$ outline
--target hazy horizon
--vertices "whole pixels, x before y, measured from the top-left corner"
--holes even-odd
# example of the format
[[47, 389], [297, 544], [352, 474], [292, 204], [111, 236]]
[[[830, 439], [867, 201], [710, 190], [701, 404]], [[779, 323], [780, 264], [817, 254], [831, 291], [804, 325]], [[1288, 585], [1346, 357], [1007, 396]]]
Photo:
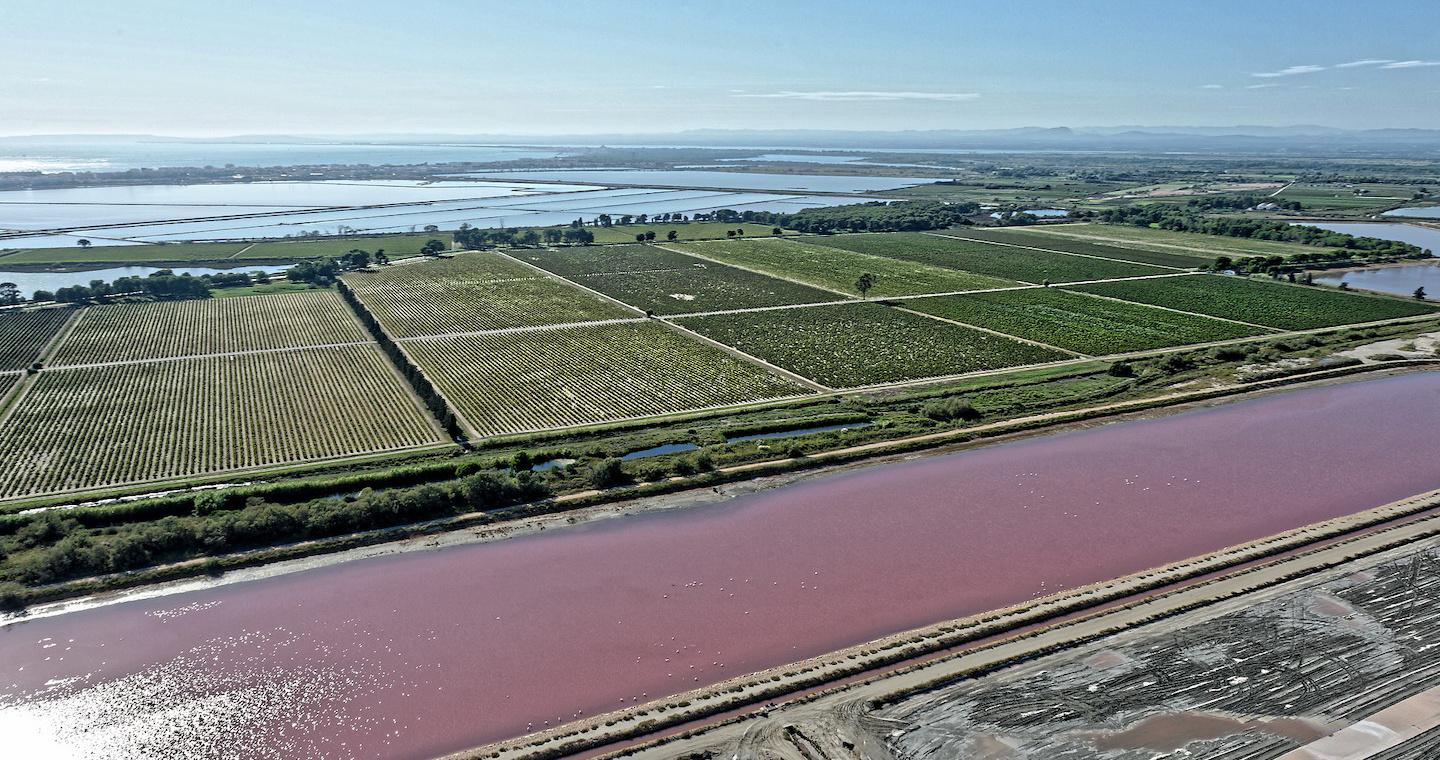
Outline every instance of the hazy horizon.
[[0, 135], [149, 134], [168, 136], [445, 134], [547, 137], [590, 134], [670, 134], [692, 130], [983, 130], [1028, 127], [1096, 128], [1119, 124], [1192, 124], [1198, 127], [1321, 125], [1343, 129], [1430, 128], [1440, 123], [1440, 52], [1433, 30], [1440, 13], [1433, 4], [1402, 0], [1364, 9], [1334, 0], [1256, 4], [1224, 0], [1191, 7], [1122, 0], [1078, 4], [1039, 0], [1003, 14], [978, 3], [915, 0], [884, 6], [852, 0], [766, 4], [750, 1], [672, 5], [626, 0], [599, 5], [536, 0], [524, 4], [427, 0], [406, 4], [320, 0], [300, 6], [268, 0], [228, 8], [141, 0], [123, 5], [90, 0], [0, 9], [9, 34], [0, 56]]

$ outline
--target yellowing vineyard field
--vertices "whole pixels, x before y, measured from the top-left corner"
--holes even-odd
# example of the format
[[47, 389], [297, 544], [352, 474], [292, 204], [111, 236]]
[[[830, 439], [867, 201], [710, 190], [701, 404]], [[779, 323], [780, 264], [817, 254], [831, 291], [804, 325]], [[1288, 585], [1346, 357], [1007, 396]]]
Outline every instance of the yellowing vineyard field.
[[400, 338], [638, 317], [637, 313], [573, 286], [569, 286], [492, 252], [468, 252], [454, 257], [349, 274], [343, 279], [393, 338]]
[[372, 344], [169, 361], [43, 371], [10, 416], [0, 426], [0, 450], [6, 465], [0, 469], [0, 498], [100, 487], [440, 443], [444, 440]]
[[98, 305], [86, 309], [49, 364], [56, 366], [105, 363], [367, 341], [368, 338], [334, 291], [310, 291], [294, 293], [223, 299]]
[[408, 341], [402, 345], [460, 413], [483, 436], [652, 415], [809, 393], [805, 388], [650, 321], [529, 331], [505, 334], [449, 337]]

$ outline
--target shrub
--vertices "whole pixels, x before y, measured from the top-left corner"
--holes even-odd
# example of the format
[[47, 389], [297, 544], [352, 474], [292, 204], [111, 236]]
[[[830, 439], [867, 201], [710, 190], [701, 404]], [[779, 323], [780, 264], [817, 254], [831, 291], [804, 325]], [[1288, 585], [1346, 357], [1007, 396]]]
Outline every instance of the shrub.
[[594, 488], [601, 489], [617, 485], [625, 482], [627, 478], [619, 458], [612, 457], [596, 462], [592, 462], [584, 467], [581, 474], [583, 479]]

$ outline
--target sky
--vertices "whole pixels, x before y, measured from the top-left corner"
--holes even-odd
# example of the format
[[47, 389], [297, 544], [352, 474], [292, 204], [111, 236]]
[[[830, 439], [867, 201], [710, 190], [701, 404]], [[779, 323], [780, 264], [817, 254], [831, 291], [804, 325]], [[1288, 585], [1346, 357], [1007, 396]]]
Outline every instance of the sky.
[[0, 5], [0, 134], [152, 134], [186, 136], [415, 133], [536, 135], [673, 132], [694, 129], [915, 130], [1117, 125], [1278, 126], [1309, 124], [1345, 128], [1440, 128], [1440, 2], [1424, 1], [1286, 0], [1032, 0], [1014, 4], [964, 0], [574, 1], [546, 0], [252, 0], [224, 3], [166, 0], [19, 0]]

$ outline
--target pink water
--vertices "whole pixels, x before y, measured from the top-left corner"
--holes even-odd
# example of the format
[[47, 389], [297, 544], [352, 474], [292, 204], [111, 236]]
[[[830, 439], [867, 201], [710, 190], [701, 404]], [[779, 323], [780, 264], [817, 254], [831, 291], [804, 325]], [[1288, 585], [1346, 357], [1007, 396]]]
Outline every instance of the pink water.
[[1293, 393], [1153, 420], [1127, 423], [858, 471], [682, 512], [612, 520], [513, 540], [367, 560], [305, 573], [13, 624], [0, 630], [0, 736], [32, 757], [219, 758], [426, 758], [706, 684], [896, 632], [1143, 569], [1440, 488], [1440, 372]]

